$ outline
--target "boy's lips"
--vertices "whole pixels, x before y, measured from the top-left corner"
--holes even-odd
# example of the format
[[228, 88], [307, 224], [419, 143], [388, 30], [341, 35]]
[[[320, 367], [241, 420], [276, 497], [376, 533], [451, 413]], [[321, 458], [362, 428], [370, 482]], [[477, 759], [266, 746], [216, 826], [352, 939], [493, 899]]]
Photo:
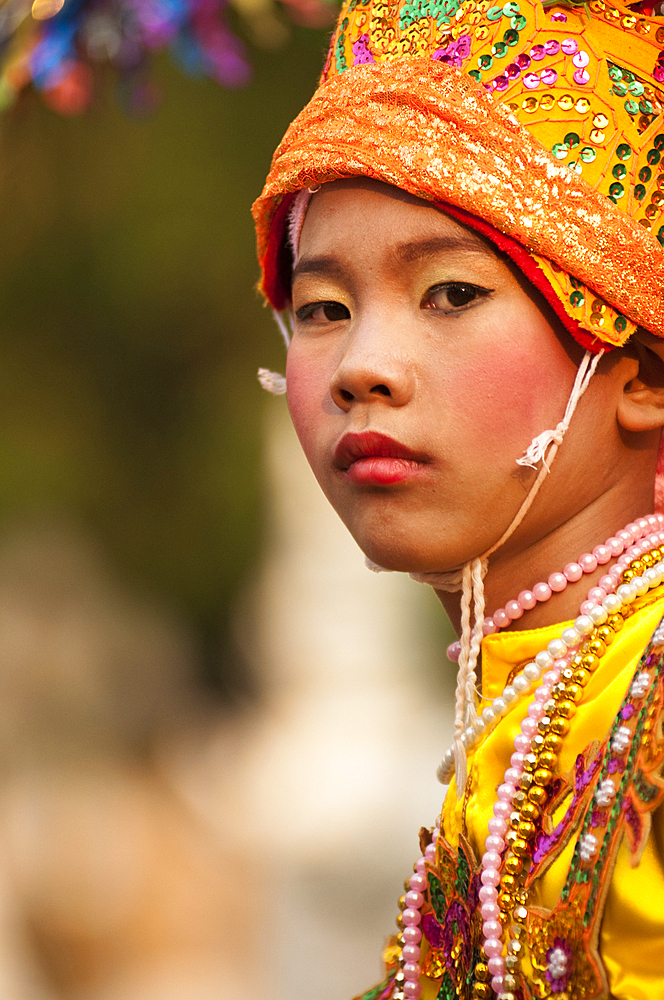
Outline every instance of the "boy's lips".
[[417, 452], [386, 435], [376, 432], [346, 433], [337, 444], [334, 455], [334, 465], [355, 483], [363, 485], [388, 485], [406, 480], [420, 474], [430, 460], [429, 456], [421, 452]]

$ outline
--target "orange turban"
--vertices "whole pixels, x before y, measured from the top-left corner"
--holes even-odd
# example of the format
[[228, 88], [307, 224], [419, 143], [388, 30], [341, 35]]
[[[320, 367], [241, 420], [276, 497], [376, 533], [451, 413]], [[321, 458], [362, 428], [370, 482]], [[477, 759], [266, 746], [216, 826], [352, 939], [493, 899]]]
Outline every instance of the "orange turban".
[[417, 0], [395, 3], [384, 0], [345, 0], [319, 88], [287, 132], [275, 154], [264, 190], [254, 206], [263, 292], [278, 311], [289, 303], [290, 262], [285, 237], [287, 215], [296, 191], [340, 178], [362, 175], [393, 184], [441, 208], [490, 237], [543, 292], [573, 336], [590, 349], [623, 344], [639, 325], [664, 338], [664, 19], [645, 3], [629, 6], [598, 0], [585, 4], [515, 0], [496, 6], [489, 0]]

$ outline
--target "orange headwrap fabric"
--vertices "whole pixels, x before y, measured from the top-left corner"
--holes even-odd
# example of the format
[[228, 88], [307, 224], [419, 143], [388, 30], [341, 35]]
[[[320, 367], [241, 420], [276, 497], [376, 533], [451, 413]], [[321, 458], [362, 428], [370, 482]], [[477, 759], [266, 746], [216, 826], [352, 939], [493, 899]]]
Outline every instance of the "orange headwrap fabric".
[[664, 91], [664, 17], [637, 16], [630, 8], [594, 0], [588, 11], [560, 3], [545, 10], [537, 0], [521, 0], [497, 7], [485, 0], [421, 0], [391, 5], [379, 0], [349, 0], [342, 12], [319, 89], [289, 129], [276, 152], [265, 189], [254, 206], [264, 293], [275, 308], [282, 309], [289, 300], [288, 261], [284, 261], [284, 231], [291, 195], [305, 187], [360, 174], [393, 184], [443, 208], [492, 237], [546, 294], [572, 334], [587, 347], [623, 344], [638, 324], [664, 338]]

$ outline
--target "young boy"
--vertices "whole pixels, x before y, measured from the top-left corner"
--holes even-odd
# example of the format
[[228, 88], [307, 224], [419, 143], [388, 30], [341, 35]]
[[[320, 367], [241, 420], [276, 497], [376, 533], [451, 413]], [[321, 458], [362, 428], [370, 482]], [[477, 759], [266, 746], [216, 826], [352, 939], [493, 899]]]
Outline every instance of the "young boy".
[[255, 206], [264, 291], [275, 310], [289, 310], [294, 328], [286, 365], [289, 406], [303, 447], [323, 490], [373, 564], [410, 573], [434, 586], [460, 633], [455, 739], [438, 772], [450, 786], [436, 826], [421, 834], [421, 853], [399, 905], [398, 934], [386, 951], [387, 977], [362, 1000], [450, 997], [664, 998], [663, 739], [664, 632], [657, 628], [664, 611], [664, 517], [652, 511], [664, 410], [664, 146], [664, 19], [642, 5], [507, 3], [501, 7], [472, 0], [393, 5], [349, 0], [340, 17], [321, 85], [278, 148], [264, 193]]

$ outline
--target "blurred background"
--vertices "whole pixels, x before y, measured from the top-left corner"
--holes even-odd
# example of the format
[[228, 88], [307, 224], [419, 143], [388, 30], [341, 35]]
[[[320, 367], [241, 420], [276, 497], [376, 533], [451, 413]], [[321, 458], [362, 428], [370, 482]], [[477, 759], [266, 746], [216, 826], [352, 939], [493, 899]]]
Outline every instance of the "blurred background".
[[[265, 396], [255, 378], [259, 365], [283, 371], [282, 341], [259, 299], [250, 206], [262, 186], [272, 151], [316, 85], [329, 29], [319, 11], [306, 27], [246, 2], [245, 16], [228, 12], [246, 57], [226, 86], [202, 73], [184, 73], [155, 45], [148, 73], [95, 72], [95, 86], [77, 69], [45, 90], [27, 79], [24, 46], [0, 81], [0, 287], [0, 996], [14, 1000], [346, 1000], [378, 981], [382, 940], [393, 931], [402, 880], [413, 870], [419, 826], [431, 824], [443, 798], [433, 772], [450, 738], [451, 669], [443, 652], [450, 637], [434, 595], [399, 575], [367, 573], [361, 555], [319, 493], [291, 432], [284, 399]], [[0, 3], [0, 32], [11, 3]]]

